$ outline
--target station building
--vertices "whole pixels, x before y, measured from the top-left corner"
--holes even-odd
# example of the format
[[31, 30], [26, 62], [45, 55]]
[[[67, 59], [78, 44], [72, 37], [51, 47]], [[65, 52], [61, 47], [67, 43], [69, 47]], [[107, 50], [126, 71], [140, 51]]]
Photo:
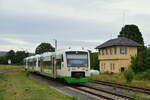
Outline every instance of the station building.
[[135, 56], [137, 54], [137, 50], [141, 45], [134, 41], [130, 39], [123, 37], [117, 37], [119, 38], [112, 39], [107, 41], [100, 45], [95, 48], [98, 49], [99, 53], [99, 56], [98, 57], [100, 62], [99, 65], [100, 72], [112, 72], [116, 73], [125, 71], [129, 66], [131, 61], [131, 56]]

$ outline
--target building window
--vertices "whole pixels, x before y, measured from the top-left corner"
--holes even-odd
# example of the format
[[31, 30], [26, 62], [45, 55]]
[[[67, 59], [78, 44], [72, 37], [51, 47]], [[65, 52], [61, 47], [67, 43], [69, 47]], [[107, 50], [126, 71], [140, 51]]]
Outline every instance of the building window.
[[120, 48], [120, 54], [127, 54], [127, 48]]
[[110, 50], [110, 55], [112, 55], [112, 48], [108, 49]]
[[117, 54], [117, 48], [115, 46], [114, 50], [114, 54]]
[[103, 66], [103, 63], [101, 63], [101, 66]]
[[106, 49], [106, 55], [108, 55], [108, 49]]
[[109, 51], [110, 49], [110, 55], [115, 54], [115, 52], [114, 48], [110, 48]]
[[101, 55], [101, 50], [99, 50], [99, 55]]
[[101, 63], [101, 69], [104, 70], [105, 70], [105, 64], [103, 63]]
[[100, 67], [101, 65], [101, 70], [103, 70], [103, 63], [101, 63], [101, 64]]
[[115, 70], [115, 64], [113, 64], [113, 70]]
[[110, 64], [110, 70], [112, 70], [112, 64]]
[[102, 55], [104, 55], [104, 50], [102, 50]]

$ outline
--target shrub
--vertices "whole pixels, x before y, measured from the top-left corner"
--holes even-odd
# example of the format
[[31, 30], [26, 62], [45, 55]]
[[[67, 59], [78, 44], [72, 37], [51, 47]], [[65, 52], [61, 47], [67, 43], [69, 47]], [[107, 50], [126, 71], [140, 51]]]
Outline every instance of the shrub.
[[137, 74], [135, 78], [135, 79], [140, 80], [150, 80], [150, 70], [148, 70], [148, 71], [140, 73]]
[[124, 72], [124, 76], [125, 78], [127, 83], [131, 83], [134, 77], [134, 70], [133, 72], [132, 68], [130, 68]]
[[149, 70], [150, 70], [150, 61], [149, 63], [150, 59], [150, 47], [146, 48], [146, 47], [135, 56], [131, 58], [131, 66], [135, 73], [143, 72]]
[[113, 75], [114, 73], [115, 72], [110, 72], [110, 75]]

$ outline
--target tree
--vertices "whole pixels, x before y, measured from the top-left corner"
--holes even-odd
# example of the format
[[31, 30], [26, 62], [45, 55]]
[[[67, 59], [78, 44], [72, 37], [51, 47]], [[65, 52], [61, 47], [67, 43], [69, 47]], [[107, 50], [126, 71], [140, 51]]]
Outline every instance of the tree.
[[137, 56], [132, 57], [131, 62], [131, 67], [134, 71], [135, 73], [142, 72], [149, 70], [150, 70], [150, 61], [149, 63], [150, 59], [150, 46], [149, 48], [145, 48], [140, 52], [139, 52]]
[[29, 56], [29, 53], [24, 51], [17, 51], [15, 55], [15, 63], [18, 64], [23, 64], [23, 60], [24, 58]]
[[117, 36], [120, 37], [125, 37], [137, 42], [138, 43], [144, 46], [144, 41], [141, 33], [138, 27], [138, 26], [131, 24], [133, 25], [125, 25], [120, 32], [121, 33]]
[[47, 43], [42, 43], [38, 46], [37, 47], [35, 51], [36, 54], [40, 54], [46, 52], [54, 52], [55, 50], [55, 49], [51, 44]]
[[90, 54], [91, 67], [93, 69], [99, 70], [99, 66], [98, 53], [96, 52]]
[[0, 64], [7, 64], [7, 60], [6, 56], [0, 56]]
[[15, 63], [15, 51], [14, 50], [10, 50], [6, 55], [6, 58], [7, 60], [10, 59], [12, 64]]

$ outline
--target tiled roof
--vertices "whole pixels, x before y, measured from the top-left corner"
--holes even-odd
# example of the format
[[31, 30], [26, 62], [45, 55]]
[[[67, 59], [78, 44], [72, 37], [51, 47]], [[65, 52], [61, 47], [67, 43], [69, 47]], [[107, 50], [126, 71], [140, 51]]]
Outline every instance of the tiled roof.
[[95, 48], [98, 49], [99, 49], [112, 46], [138, 46], [136, 47], [141, 46], [142, 46], [142, 45], [130, 39], [123, 37], [117, 37], [119, 38], [112, 39], [107, 41], [100, 45]]

